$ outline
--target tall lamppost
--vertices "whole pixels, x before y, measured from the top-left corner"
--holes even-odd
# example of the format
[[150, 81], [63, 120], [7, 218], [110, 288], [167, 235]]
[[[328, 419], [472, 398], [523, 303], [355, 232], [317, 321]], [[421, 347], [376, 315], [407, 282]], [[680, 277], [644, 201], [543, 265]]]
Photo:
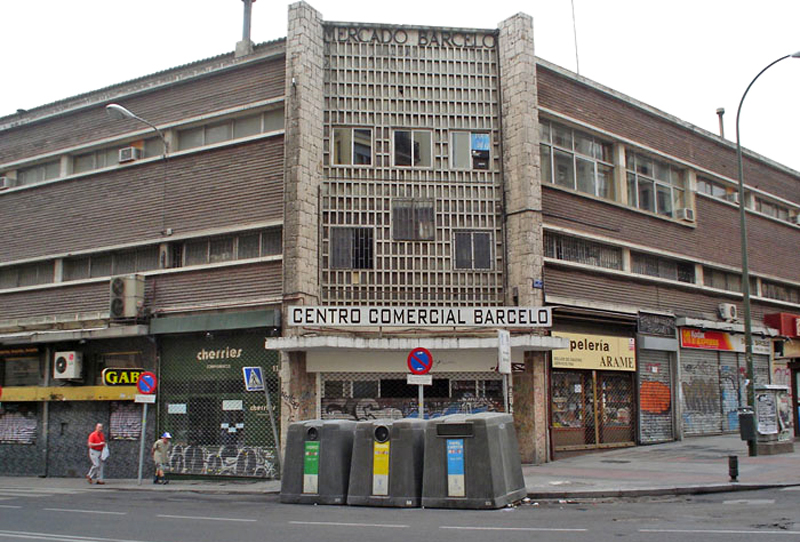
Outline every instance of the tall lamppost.
[[[800, 51], [792, 54], [783, 56], [774, 61], [761, 70], [750, 83], [742, 96], [738, 106], [736, 120], [736, 135], [739, 195], [742, 271], [742, 284], [744, 319], [745, 343], [745, 356], [747, 368], [748, 390], [748, 404], [755, 413], [755, 377], [752, 346], [752, 331], [749, 270], [746, 225], [746, 206], [743, 170], [742, 150], [740, 140], [740, 116], [744, 100], [752, 86], [763, 73], [776, 64], [788, 58], [800, 58]], [[756, 441], [749, 440], [749, 456], [757, 456]]]
[[106, 112], [112, 118], [118, 120], [122, 120], [127, 118], [136, 120], [150, 127], [157, 133], [163, 144], [163, 155], [162, 157], [164, 162], [162, 200], [162, 235], [171, 235], [172, 230], [166, 228], [166, 204], [167, 182], [167, 162], [169, 150], [169, 144], [162, 131], [152, 123], [138, 116], [124, 107], [118, 104], [113, 103], [106, 106]]

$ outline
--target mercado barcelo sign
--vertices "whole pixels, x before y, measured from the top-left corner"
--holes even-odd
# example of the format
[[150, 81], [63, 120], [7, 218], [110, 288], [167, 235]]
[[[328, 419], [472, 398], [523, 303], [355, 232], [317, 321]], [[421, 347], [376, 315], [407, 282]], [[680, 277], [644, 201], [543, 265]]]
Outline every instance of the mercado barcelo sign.
[[491, 33], [459, 30], [440, 30], [387, 27], [349, 26], [332, 26], [326, 28], [324, 33], [325, 41], [330, 42], [411, 45], [423, 47], [434, 46], [463, 48], [493, 48], [496, 43], [495, 35]]
[[443, 326], [448, 327], [514, 327], [519, 328], [548, 327], [552, 326], [552, 313], [550, 307], [425, 307], [337, 306], [333, 307], [321, 306], [289, 306], [289, 326], [333, 327], [356, 326], [404, 326], [427, 327]]

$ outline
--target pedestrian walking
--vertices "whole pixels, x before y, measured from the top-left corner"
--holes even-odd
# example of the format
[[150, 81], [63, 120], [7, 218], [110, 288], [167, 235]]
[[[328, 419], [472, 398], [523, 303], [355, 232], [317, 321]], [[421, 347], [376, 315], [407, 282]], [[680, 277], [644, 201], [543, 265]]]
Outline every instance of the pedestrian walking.
[[103, 423], [97, 423], [94, 430], [89, 436], [87, 442], [89, 457], [92, 466], [86, 476], [89, 485], [95, 482], [100, 485], [104, 484], [104, 477], [103, 473], [105, 460], [108, 452], [106, 440], [103, 431]]
[[160, 439], [156, 440], [152, 447], [152, 455], [155, 467], [155, 472], [153, 480], [153, 484], [168, 484], [168, 481], [165, 476], [165, 472], [168, 468], [169, 454], [171, 447], [171, 441], [172, 435], [168, 432], [164, 432]]

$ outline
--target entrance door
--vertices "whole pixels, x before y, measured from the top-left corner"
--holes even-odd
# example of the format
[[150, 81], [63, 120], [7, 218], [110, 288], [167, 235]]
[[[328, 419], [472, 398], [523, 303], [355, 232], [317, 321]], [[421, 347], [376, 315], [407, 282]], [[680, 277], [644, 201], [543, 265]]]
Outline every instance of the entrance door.
[[551, 434], [554, 452], [570, 451], [630, 445], [634, 445], [634, 426], [633, 373], [594, 371], [568, 371], [554, 370], [551, 375]]

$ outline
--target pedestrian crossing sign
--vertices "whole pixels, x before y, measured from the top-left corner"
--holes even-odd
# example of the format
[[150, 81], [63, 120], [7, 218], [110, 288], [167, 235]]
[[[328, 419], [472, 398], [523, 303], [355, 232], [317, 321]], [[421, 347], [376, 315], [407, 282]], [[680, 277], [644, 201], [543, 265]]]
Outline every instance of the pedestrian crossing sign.
[[244, 383], [247, 391], [265, 391], [262, 369], [261, 367], [243, 367]]

